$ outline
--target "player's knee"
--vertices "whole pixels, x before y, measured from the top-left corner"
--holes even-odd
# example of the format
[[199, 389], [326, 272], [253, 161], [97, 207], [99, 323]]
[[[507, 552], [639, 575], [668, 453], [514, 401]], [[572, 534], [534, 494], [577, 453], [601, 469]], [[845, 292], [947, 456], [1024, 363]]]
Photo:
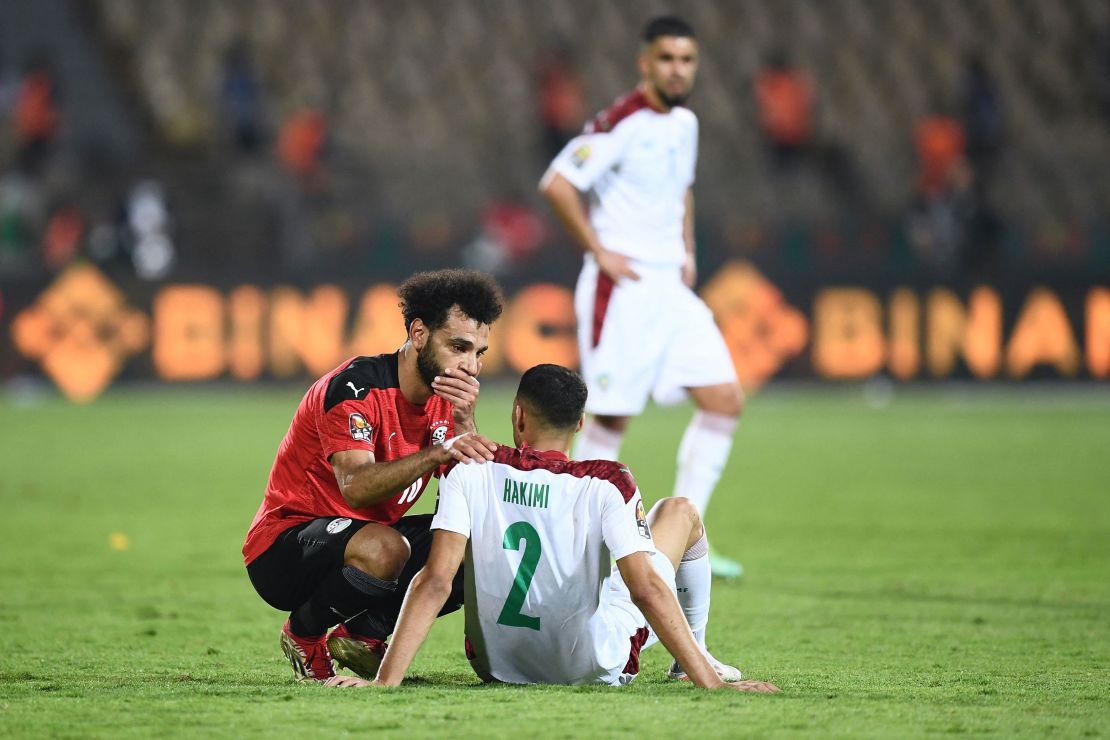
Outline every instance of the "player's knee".
[[661, 519], [668, 520], [680, 520], [689, 525], [692, 529], [701, 527], [700, 515], [697, 508], [690, 499], [680, 496], [674, 496], [659, 500], [652, 510], [652, 520], [656, 521]]
[[710, 394], [704, 394], [698, 404], [702, 410], [723, 416], [739, 417], [743, 411], [745, 400], [745, 395], [739, 383], [734, 383], [718, 387]]
[[701, 526], [701, 520], [699, 511], [693, 501], [685, 497], [680, 496], [676, 497], [672, 497], [673, 505], [677, 513], [689, 522], [693, 528], [697, 528]]
[[399, 533], [389, 527], [377, 527], [370, 536], [353, 539], [345, 555], [345, 564], [360, 570], [382, 580], [396, 580], [407, 562], [411, 554], [411, 548], [407, 539]]

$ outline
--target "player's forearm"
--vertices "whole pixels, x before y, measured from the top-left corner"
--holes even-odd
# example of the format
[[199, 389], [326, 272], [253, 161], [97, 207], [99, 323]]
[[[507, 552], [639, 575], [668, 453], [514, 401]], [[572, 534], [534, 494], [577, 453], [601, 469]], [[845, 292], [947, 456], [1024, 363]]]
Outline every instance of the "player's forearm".
[[454, 433], [456, 436], [464, 434], [475, 433], [478, 431], [473, 415], [459, 419], [455, 419], [455, 429]]
[[541, 183], [541, 191], [551, 205], [557, 217], [571, 237], [585, 250], [596, 255], [602, 248], [595, 232], [589, 222], [578, 191], [567, 179], [556, 173], [553, 173]]
[[352, 508], [363, 508], [380, 502], [400, 492], [427, 473], [450, 459], [441, 447], [434, 445], [397, 460], [384, 462], [368, 462], [346, 473], [337, 471], [337, 479], [343, 497]]
[[426, 638], [434, 621], [451, 592], [451, 580], [430, 576], [425, 567], [414, 579], [406, 595], [393, 636], [377, 675], [377, 680], [386, 685], [396, 686], [400, 685], [416, 654]]
[[688, 189], [685, 196], [684, 227], [684, 241], [687, 254], [691, 256], [695, 256], [696, 248], [694, 230], [694, 198], [692, 189]]
[[648, 587], [633, 595], [633, 600], [640, 609], [666, 649], [679, 663], [696, 686], [711, 689], [720, 687], [723, 683], [702, 653], [695, 640], [675, 595], [659, 578]]

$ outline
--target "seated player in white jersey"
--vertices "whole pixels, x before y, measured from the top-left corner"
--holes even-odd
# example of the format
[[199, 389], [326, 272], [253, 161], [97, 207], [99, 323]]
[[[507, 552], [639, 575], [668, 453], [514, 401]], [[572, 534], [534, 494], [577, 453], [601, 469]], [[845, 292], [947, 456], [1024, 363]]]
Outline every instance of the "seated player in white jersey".
[[614, 460], [570, 461], [567, 456], [574, 434], [581, 428], [587, 389], [579, 374], [557, 365], [538, 365], [524, 373], [511, 411], [516, 448], [500, 446], [491, 463], [455, 466], [443, 479], [432, 526], [433, 540], [428, 561], [409, 587], [392, 641], [373, 682], [341, 675], [328, 681], [331, 686], [399, 685], [450, 591], [452, 579], [465, 557], [465, 626], [467, 655], [477, 674], [487, 682], [625, 685], [638, 675], [640, 650], [660, 640], [675, 659], [667, 675], [705, 688], [770, 693], [779, 689], [766, 682], [742, 681], [739, 670], [715, 660], [705, 648], [711, 581], [705, 534], [697, 509], [686, 498], [665, 498], [645, 517], [641, 496], [628, 469]]

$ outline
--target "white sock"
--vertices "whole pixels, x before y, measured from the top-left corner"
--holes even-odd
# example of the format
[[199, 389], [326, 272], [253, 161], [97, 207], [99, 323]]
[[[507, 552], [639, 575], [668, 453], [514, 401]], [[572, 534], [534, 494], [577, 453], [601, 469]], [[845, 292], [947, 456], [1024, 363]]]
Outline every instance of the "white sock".
[[591, 416], [585, 423], [582, 431], [578, 436], [574, 450], [574, 460], [617, 460], [618, 458], [624, 433], [611, 431], [600, 424]]
[[677, 597], [696, 640], [700, 647], [705, 648], [705, 636], [709, 613], [712, 575], [708, 555], [708, 546], [705, 534], [684, 554], [677, 570], [675, 578]]
[[698, 410], [694, 415], [685, 432], [679, 448], [676, 481], [673, 495], [685, 497], [693, 502], [703, 516], [713, 491], [720, 478], [731, 451], [734, 432], [738, 423], [737, 417], [718, 414]]

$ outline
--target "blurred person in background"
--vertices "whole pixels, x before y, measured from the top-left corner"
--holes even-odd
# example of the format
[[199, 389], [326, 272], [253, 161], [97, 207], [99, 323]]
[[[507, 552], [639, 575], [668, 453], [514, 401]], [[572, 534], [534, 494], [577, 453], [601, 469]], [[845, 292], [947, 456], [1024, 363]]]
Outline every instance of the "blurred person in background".
[[579, 133], [581, 122], [587, 114], [584, 84], [568, 48], [560, 46], [549, 52], [538, 67], [538, 101], [545, 157], [549, 160], [558, 154], [568, 142]]
[[[570, 141], [551, 164], [539, 185], [565, 228], [586, 253], [575, 296], [581, 364], [590, 395], [586, 408], [591, 414], [575, 450], [575, 458], [616, 460], [631, 417], [641, 414], [650, 395], [663, 404], [691, 397], [698, 406], [680, 444], [674, 495], [689, 498], [703, 514], [727, 462], [744, 399], [727, 347], [709, 309], [693, 291], [696, 280], [693, 183], [697, 157], [698, 123], [696, 115], [683, 105], [692, 90], [698, 65], [698, 44], [691, 26], [677, 17], [660, 17], [649, 22], [644, 30], [638, 64], [641, 80], [638, 86], [588, 123], [583, 134]], [[743, 571], [738, 563], [713, 553], [714, 574], [736, 578]], [[590, 208], [588, 216], [579, 193], [588, 193]]]
[[909, 236], [919, 260], [938, 274], [949, 275], [954, 271], [957, 259], [957, 251], [962, 239], [962, 222], [961, 211], [969, 194], [973, 175], [966, 157], [966, 137], [962, 125], [955, 118], [940, 114], [931, 114], [919, 120], [914, 128], [913, 139], [918, 165], [916, 180], [916, 198], [910, 215]]
[[968, 160], [974, 171], [979, 190], [985, 188], [1000, 150], [1003, 132], [1003, 114], [995, 83], [982, 57], [978, 55], [971, 55], [966, 60], [960, 87], [963, 127], [966, 133], [966, 151]]
[[328, 121], [322, 112], [310, 107], [304, 107], [293, 113], [285, 122], [279, 134], [277, 149], [280, 160], [284, 166], [297, 180], [303, 189], [311, 191], [321, 187], [325, 179], [324, 156], [328, 135]]
[[23, 173], [31, 177], [38, 175], [52, 152], [58, 133], [61, 116], [55, 78], [49, 62], [42, 56], [37, 56], [32, 59], [22, 80], [17, 93], [13, 118], [13, 132], [18, 150], [18, 164]]
[[769, 55], [766, 64], [756, 77], [755, 91], [760, 127], [774, 162], [780, 169], [792, 167], [811, 145], [814, 131], [814, 86], [810, 77], [792, 64], [784, 51], [778, 50]]
[[[980, 175], [969, 157], [969, 137], [963, 125], [953, 116], [934, 114], [921, 119], [914, 129], [914, 144], [918, 161], [917, 194], [909, 216], [908, 237], [920, 261], [940, 277], [951, 279], [964, 275], [980, 276], [995, 269], [998, 263], [1000, 226], [998, 219], [989, 207], [980, 184]], [[993, 158], [993, 154], [980, 152], [978, 156]]]
[[[396, 353], [353, 358], [315, 382], [305, 395], [277, 452], [264, 497], [242, 547], [248, 575], [258, 594], [273, 607], [290, 613], [281, 631], [280, 644], [298, 679], [323, 681], [334, 675], [332, 659], [365, 677], [374, 677], [409, 581], [425, 563], [431, 540], [429, 515], [405, 516], [432, 477], [453, 462], [484, 462], [492, 458], [497, 446], [477, 433], [474, 419], [482, 357], [487, 349], [490, 327], [503, 310], [500, 288], [490, 276], [462, 269], [414, 274], [398, 288], [408, 339]], [[444, 613], [458, 609], [462, 602], [462, 582], [458, 578]]]
[[263, 142], [265, 134], [264, 111], [262, 94], [249, 53], [249, 47], [244, 39], [238, 39], [228, 48], [223, 62], [220, 100], [223, 118], [233, 145], [238, 152], [249, 155], [259, 150]]
[[803, 165], [813, 168], [828, 184], [829, 192], [839, 199], [841, 208], [857, 210], [867, 205], [859, 200], [859, 182], [853, 162], [841, 144], [818, 132], [816, 121], [817, 93], [815, 82], [809, 73], [795, 64], [785, 49], [776, 49], [770, 53], [754, 81], [754, 93], [759, 125], [769, 157], [776, 171], [782, 174], [793, 173]]

